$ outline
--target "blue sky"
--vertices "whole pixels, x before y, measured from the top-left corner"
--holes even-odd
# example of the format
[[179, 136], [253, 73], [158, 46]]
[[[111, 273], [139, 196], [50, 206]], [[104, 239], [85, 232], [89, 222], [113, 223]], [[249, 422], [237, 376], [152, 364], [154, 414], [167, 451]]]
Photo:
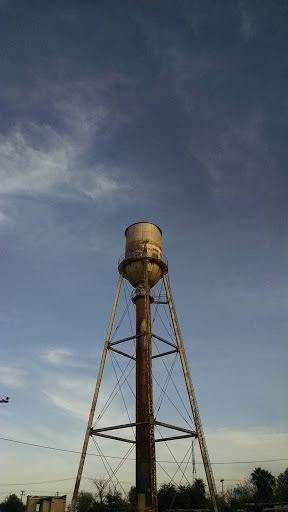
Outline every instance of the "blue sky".
[[[1, 437], [78, 451], [81, 447], [118, 276], [116, 264], [125, 247], [124, 231], [129, 224], [143, 220], [158, 224], [163, 232], [163, 251], [168, 258], [173, 293], [212, 462], [286, 459], [260, 464], [277, 476], [287, 465], [287, 142], [287, 25], [288, 9], [285, 2], [231, 1], [113, 1], [100, 2], [53, 1], [44, 6], [35, 1], [1, 0], [0, 194], [1, 250], [1, 396], [11, 396], [10, 404], [1, 406]], [[79, 455], [51, 451], [1, 440], [2, 495], [25, 488], [26, 493], [72, 491]], [[248, 475], [257, 464], [214, 465], [216, 484], [224, 477], [227, 485]], [[106, 475], [91, 455], [85, 467], [85, 477]], [[71, 479], [44, 485], [37, 482]], [[82, 489], [90, 488], [89, 480], [84, 480]], [[105, 449], [115, 454], [116, 444]]]

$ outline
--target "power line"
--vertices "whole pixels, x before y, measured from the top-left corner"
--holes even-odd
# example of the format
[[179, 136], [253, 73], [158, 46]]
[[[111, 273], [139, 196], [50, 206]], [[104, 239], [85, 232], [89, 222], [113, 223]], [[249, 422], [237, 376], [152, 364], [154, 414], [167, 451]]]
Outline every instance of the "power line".
[[[72, 480], [75, 480], [75, 477], [71, 477], [69, 478], [62, 479], [56, 480], [44, 481], [19, 483], [7, 483], [5, 484], [1, 483], [0, 486], [6, 486], [11, 485], [15, 486], [22, 485], [28, 485], [26, 486], [37, 484], [44, 484], [55, 483]], [[83, 476], [83, 479], [86, 479], [91, 480], [88, 478], [84, 478]]]
[[[27, 486], [39, 484], [46, 484], [63, 482], [64, 481], [75, 480], [75, 476], [73, 477], [72, 477], [56, 480], [45, 481], [17, 483], [4, 483], [6, 484], [1, 483], [0, 486], [18, 486], [23, 485]], [[87, 477], [82, 477], [82, 480], [88, 480], [92, 481], [94, 479]], [[127, 483], [132, 484], [135, 482], [129, 481], [121, 481], [121, 483]]]
[[[64, 449], [55, 447], [53, 447], [21, 441], [2, 437], [0, 437], [0, 440], [2, 440], [15, 443], [20, 444], [47, 449], [64, 452], [72, 453], [77, 454], [81, 454], [80, 451]], [[262, 463], [268, 462], [287, 461], [288, 458], [280, 458], [276, 459], [255, 460], [245, 461], [235, 461], [211, 462], [211, 464], [216, 465], [243, 464]], [[107, 458], [120, 459], [122, 461], [123, 457], [107, 455], [104, 456]], [[178, 462], [165, 460], [161, 460], [157, 462], [164, 463], [180, 463]], [[100, 454], [90, 453], [86, 454], [90, 456], [100, 457]], [[135, 461], [135, 458], [127, 458], [127, 460]], [[204, 464], [201, 462], [196, 462], [196, 464]], [[24, 483], [20, 485], [25, 485]]]
[[[12, 442], [25, 445], [36, 447], [64, 452], [73, 453], [77, 454], [82, 453], [79, 451], [71, 450], [54, 447], [47, 446], [43, 445], [25, 442], [17, 440], [0, 437], [1, 440], [6, 440], [4, 441]], [[98, 454], [87, 453], [87, 455], [98, 456]], [[122, 458], [120, 457], [114, 457], [110, 456], [113, 458]]]

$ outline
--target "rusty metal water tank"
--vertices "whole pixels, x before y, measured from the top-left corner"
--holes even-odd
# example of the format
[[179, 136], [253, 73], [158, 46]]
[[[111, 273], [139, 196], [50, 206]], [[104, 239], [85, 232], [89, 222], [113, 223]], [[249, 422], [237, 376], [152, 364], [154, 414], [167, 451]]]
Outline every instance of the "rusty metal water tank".
[[126, 242], [126, 246], [125, 255], [119, 265], [119, 272], [123, 274], [123, 277], [127, 279], [134, 288], [145, 280], [145, 266], [147, 269], [148, 284], [152, 288], [168, 270], [167, 265], [163, 260], [161, 248], [161, 237], [162, 233], [159, 227], [153, 224], [146, 222], [134, 223], [125, 230]]

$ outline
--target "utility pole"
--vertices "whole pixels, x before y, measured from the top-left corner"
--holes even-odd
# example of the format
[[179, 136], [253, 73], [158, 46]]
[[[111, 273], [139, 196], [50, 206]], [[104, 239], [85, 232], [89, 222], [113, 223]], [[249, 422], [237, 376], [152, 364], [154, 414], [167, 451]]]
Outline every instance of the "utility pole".
[[224, 498], [224, 484], [223, 486], [224, 482], [224, 479], [221, 479], [220, 481], [222, 485], [222, 495]]
[[25, 491], [23, 490], [21, 490], [21, 503], [23, 500], [23, 496], [25, 496]]
[[195, 440], [197, 439], [192, 439], [192, 484], [194, 484], [196, 476], [196, 469], [195, 452], [194, 446], [195, 444]]

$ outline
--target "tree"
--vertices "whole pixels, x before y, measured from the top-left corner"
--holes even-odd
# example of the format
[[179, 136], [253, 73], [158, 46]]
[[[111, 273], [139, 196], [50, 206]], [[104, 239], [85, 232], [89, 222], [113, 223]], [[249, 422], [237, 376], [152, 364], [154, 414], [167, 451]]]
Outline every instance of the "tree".
[[[123, 499], [121, 494], [116, 488], [112, 491], [111, 486], [107, 491], [108, 480], [102, 479], [92, 479], [92, 481], [95, 486], [97, 491], [95, 496], [93, 499], [93, 504], [90, 512], [125, 512], [128, 508], [128, 502], [124, 499]], [[130, 509], [135, 511], [135, 507]], [[130, 492], [133, 490], [131, 488]]]
[[254, 470], [251, 474], [251, 480], [256, 488], [255, 497], [256, 502], [261, 503], [270, 503], [273, 501], [274, 493], [275, 481], [275, 477], [268, 471], [259, 467], [254, 469]]
[[113, 493], [109, 487], [109, 490], [105, 497], [106, 507], [106, 511], [109, 512], [123, 512], [125, 511], [125, 507], [126, 505], [125, 500], [123, 500], [120, 492], [115, 489]]
[[207, 507], [208, 501], [205, 492], [205, 485], [202, 479], [200, 478], [195, 480], [194, 485], [182, 485], [176, 486], [171, 483], [162, 485], [158, 492], [158, 506], [159, 512], [162, 512], [171, 509], [180, 509], [203, 508]]
[[193, 493], [193, 508], [205, 508], [207, 505], [207, 501], [205, 489], [206, 486], [201, 478], [197, 478], [199, 479], [195, 479], [195, 481], [192, 487]]
[[228, 489], [225, 494], [225, 503], [230, 510], [235, 511], [239, 509], [246, 509], [247, 504], [254, 501], [254, 489], [250, 479], [245, 479], [247, 480], [240, 484], [233, 488]]
[[277, 501], [284, 502], [288, 502], [288, 468], [286, 468], [284, 472], [280, 474], [279, 475], [276, 480], [275, 496]]
[[137, 504], [137, 500], [136, 487], [134, 486], [132, 486], [128, 494], [128, 510], [132, 512], [132, 511], [134, 512], [136, 509]]
[[193, 489], [192, 485], [179, 485], [177, 489], [177, 494], [175, 495], [175, 499], [173, 500], [173, 504], [170, 508], [175, 508], [186, 509], [191, 508], [191, 503], [193, 500]]
[[[107, 481], [103, 479], [92, 479], [92, 482], [95, 486], [97, 490], [97, 495], [99, 499], [99, 502], [101, 506], [101, 510], [105, 508], [105, 487], [107, 487]], [[100, 510], [100, 508], [97, 509]]]
[[81, 491], [78, 496], [76, 508], [77, 512], [92, 512], [95, 501], [92, 493], [83, 491]]
[[177, 490], [176, 486], [171, 483], [167, 483], [169, 484], [162, 484], [158, 492], [158, 508], [159, 512], [163, 512], [171, 508], [171, 506], [175, 498], [176, 492], [177, 494]]
[[15, 494], [12, 494], [4, 500], [5, 501], [0, 504], [0, 508], [1, 512], [24, 512], [26, 507], [25, 506], [22, 502]]
[[192, 485], [181, 485], [178, 487], [178, 491], [172, 508], [181, 508], [185, 509], [198, 508], [205, 508], [208, 502], [205, 493], [205, 485], [202, 479], [198, 477]]

